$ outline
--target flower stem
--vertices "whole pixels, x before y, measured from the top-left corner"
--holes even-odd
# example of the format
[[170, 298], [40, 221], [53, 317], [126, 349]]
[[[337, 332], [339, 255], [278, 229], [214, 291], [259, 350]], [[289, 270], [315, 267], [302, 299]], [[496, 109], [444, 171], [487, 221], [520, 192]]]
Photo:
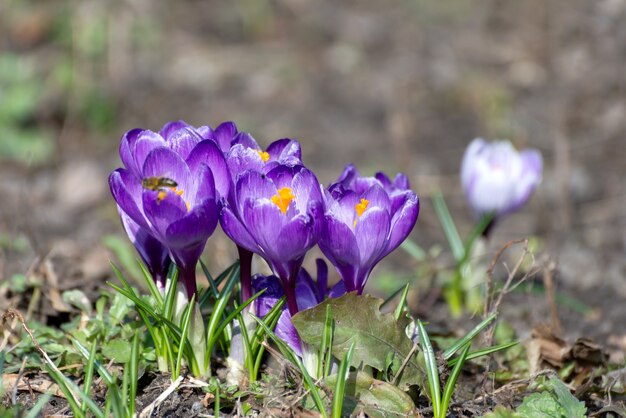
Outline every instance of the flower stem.
[[244, 248], [240, 246], [237, 246], [240, 262], [240, 273], [241, 295], [241, 301], [242, 303], [246, 301], [252, 297], [251, 265], [252, 261], [253, 253]]
[[195, 265], [192, 267], [179, 265], [179, 277], [178, 282], [184, 284], [187, 295], [188, 300], [190, 300], [192, 296], [197, 294], [196, 274], [195, 269]]
[[284, 289], [288, 308], [292, 317], [299, 312], [296, 295], [296, 283], [295, 276], [293, 280], [289, 280], [284, 282]]

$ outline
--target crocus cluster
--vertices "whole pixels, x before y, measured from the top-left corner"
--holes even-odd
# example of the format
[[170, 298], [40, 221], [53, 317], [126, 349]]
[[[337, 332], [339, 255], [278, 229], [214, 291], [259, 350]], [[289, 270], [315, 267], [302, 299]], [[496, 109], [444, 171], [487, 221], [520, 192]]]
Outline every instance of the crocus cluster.
[[540, 152], [534, 149], [527, 149], [519, 153], [509, 141], [497, 141], [489, 144], [480, 137], [471, 142], [464, 154], [461, 167], [461, 183], [470, 206], [477, 217], [490, 215], [497, 219], [517, 210], [526, 203], [541, 180], [542, 174], [542, 158]]
[[[255, 290], [267, 289], [264, 298], [257, 302], [257, 314], [263, 315], [265, 305], [284, 294], [287, 300], [287, 309], [278, 329], [286, 329], [289, 317], [320, 302], [326, 297], [327, 265], [319, 261], [317, 285], [301, 267], [307, 252], [317, 244], [339, 273], [342, 280], [333, 290], [334, 296], [348, 290], [361, 293], [374, 266], [406, 238], [416, 223], [420, 202], [409, 186], [406, 176], [398, 174], [393, 181], [381, 172], [372, 177], [362, 177], [353, 165], [348, 165], [337, 181], [324, 188], [310, 169], [302, 162], [300, 144], [295, 140], [287, 138], [276, 140], [263, 150], [249, 133], [239, 131], [234, 123], [226, 122], [213, 129], [207, 126], [195, 128], [181, 121], [167, 123], [158, 133], [140, 129], [131, 130], [121, 138], [120, 155], [124, 167], [116, 170], [108, 177], [111, 191], [116, 201], [125, 230], [158, 285], [163, 287], [167, 271], [173, 261], [179, 271], [179, 279], [185, 286], [189, 298], [196, 293], [195, 268], [207, 241], [219, 222], [223, 230], [238, 247], [241, 264], [242, 297], [248, 299]], [[257, 254], [267, 262], [275, 275], [251, 278], [251, 254]]]

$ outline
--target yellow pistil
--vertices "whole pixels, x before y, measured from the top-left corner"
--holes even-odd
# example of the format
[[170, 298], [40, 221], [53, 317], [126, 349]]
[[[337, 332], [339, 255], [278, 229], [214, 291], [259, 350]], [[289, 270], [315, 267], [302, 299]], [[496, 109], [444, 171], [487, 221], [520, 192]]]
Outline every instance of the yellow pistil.
[[369, 204], [369, 201], [363, 198], [362, 197], [359, 203], [355, 205], [355, 210], [357, 214], [357, 219], [354, 220], [354, 225], [355, 227], [358, 219], [359, 218], [360, 218], [367, 208]]
[[288, 208], [291, 202], [295, 197], [292, 191], [289, 187], [285, 187], [278, 190], [277, 194], [271, 197], [271, 201], [277, 206], [278, 206], [282, 213], [286, 214]]
[[[167, 197], [167, 192], [166, 190], [162, 188], [163, 189], [158, 189], [157, 196], [157, 203], [159, 203]], [[183, 193], [183, 190], [175, 187], [168, 187], [169, 191], [170, 190], [177, 195], [182, 197]], [[187, 203], [186, 204], [188, 207], [188, 211], [189, 209], [189, 204]]]
[[178, 195], [181, 196], [183, 195], [183, 190], [179, 189], [175, 187], [171, 187], [170, 190], [171, 190]]
[[270, 158], [270, 154], [268, 152], [260, 150], [257, 150], [257, 151], [261, 158], [263, 162], [267, 162]]
[[190, 203], [186, 202], [185, 203], [186, 207], [188, 212], [189, 212], [191, 208]]

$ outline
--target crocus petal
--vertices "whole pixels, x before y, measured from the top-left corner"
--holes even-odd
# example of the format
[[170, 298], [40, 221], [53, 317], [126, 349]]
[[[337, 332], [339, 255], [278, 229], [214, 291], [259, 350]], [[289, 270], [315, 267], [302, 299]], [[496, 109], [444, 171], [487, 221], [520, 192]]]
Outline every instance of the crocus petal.
[[369, 266], [373, 267], [373, 263], [378, 259], [380, 254], [386, 246], [390, 225], [390, 219], [389, 215], [385, 209], [373, 208], [365, 211], [363, 215], [358, 219], [355, 229], [355, 235], [360, 254], [360, 266]]
[[319, 246], [323, 253], [335, 266], [348, 265], [354, 266], [359, 264], [360, 258], [359, 250], [354, 233], [346, 224], [330, 215], [324, 216], [324, 222]]
[[138, 135], [143, 131], [140, 129], [132, 129], [124, 134], [120, 142], [119, 152], [122, 162], [126, 168], [128, 170], [134, 175], [141, 178], [141, 166], [138, 166], [135, 160], [133, 152]]
[[196, 129], [196, 130], [201, 137], [206, 140], [207, 139], [212, 139], [214, 136], [214, 132], [210, 126], [201, 126]]
[[368, 207], [364, 213], [366, 213], [373, 208], [378, 208], [386, 210], [388, 213], [391, 206], [391, 202], [388, 194], [381, 185], [377, 184], [372, 185], [374, 186], [369, 187], [365, 193], [361, 195], [369, 202]]
[[339, 281], [338, 283], [329, 290], [328, 295], [329, 298], [336, 298], [341, 296], [345, 294], [346, 293], [346, 289], [345, 282], [343, 281]]
[[402, 190], [406, 190], [410, 188], [410, 183], [408, 178], [405, 174], [401, 173], [398, 173], [394, 179], [393, 186], [397, 189]]
[[228, 168], [235, 183], [236, 183], [240, 174], [248, 170], [259, 171], [259, 172], [263, 171], [265, 164], [259, 154], [258, 150], [246, 147], [241, 144], [235, 144], [230, 150], [227, 157]]
[[164, 247], [162, 243], [151, 235], [148, 230], [142, 227], [131, 219], [125, 212], [118, 207], [121, 220], [124, 228], [130, 240], [134, 245], [142, 260], [155, 280], [161, 285], [165, 285], [165, 280], [171, 263], [168, 250]]
[[195, 245], [206, 240], [213, 232], [217, 224], [217, 206], [214, 199], [208, 199], [196, 206], [181, 218], [173, 222], [167, 227], [165, 237], [169, 246], [174, 247], [185, 247], [191, 245]]
[[354, 178], [359, 177], [359, 173], [356, 166], [350, 163], [346, 165], [346, 166], [335, 184], [344, 184], [347, 188]]
[[109, 184], [111, 192], [120, 209], [141, 226], [145, 228], [149, 228], [148, 223], [141, 209], [142, 205], [141, 200], [142, 191], [140, 181], [127, 170], [123, 169], [117, 169], [110, 174], [109, 179]]
[[282, 227], [277, 240], [276, 251], [280, 256], [280, 259], [289, 260], [301, 257], [317, 242], [312, 235], [312, 219], [305, 215], [298, 215]]
[[277, 277], [273, 275], [268, 276], [256, 275], [252, 279], [253, 288], [255, 294], [264, 289], [266, 290], [256, 299], [254, 304], [257, 317], [264, 317], [273, 307], [284, 294], [281, 283]]
[[173, 133], [189, 126], [187, 123], [181, 120], [176, 121], [167, 122], [159, 132], [159, 135], [163, 138], [167, 140]]
[[308, 309], [317, 305], [322, 300], [318, 300], [315, 283], [311, 277], [305, 269], [301, 268], [296, 281], [296, 290], [298, 309], [301, 310]]
[[282, 165], [278, 165], [266, 173], [266, 175], [273, 183], [276, 189], [287, 187], [292, 188], [292, 184], [294, 177], [297, 173], [303, 169], [302, 165], [293, 167]]
[[291, 165], [301, 163], [301, 148], [298, 141], [287, 138], [283, 138], [273, 142], [267, 147], [266, 151], [276, 160], [282, 164]]
[[279, 318], [274, 331], [277, 336], [291, 347], [298, 356], [302, 357], [302, 350], [300, 340], [297, 331], [293, 325], [291, 321], [291, 316], [288, 310], [284, 310]]
[[381, 256], [382, 258], [398, 247], [409, 235], [416, 223], [419, 212], [419, 199], [413, 192], [407, 191], [404, 205], [392, 217], [390, 229], [390, 234], [386, 249]]
[[230, 189], [230, 175], [224, 158], [222, 153], [215, 143], [208, 140], [204, 140], [195, 146], [187, 158], [186, 162], [193, 177], [197, 173], [201, 164], [206, 164], [211, 170], [215, 184], [215, 188], [217, 191], [218, 199], [227, 197]]
[[207, 164], [202, 163], [198, 168], [194, 174], [195, 180], [197, 187], [196, 194], [193, 196], [188, 196], [187, 202], [190, 207], [194, 207], [198, 204], [208, 199], [218, 202], [218, 196], [216, 196], [216, 190], [214, 177], [212, 171]]
[[252, 135], [246, 132], [239, 132], [232, 141], [231, 147], [237, 144], [241, 145], [245, 148], [248, 148], [254, 150], [260, 150], [260, 147], [257, 142], [252, 136]]
[[462, 161], [461, 168], [461, 182], [464, 190], [468, 190], [470, 184], [473, 180], [474, 175], [474, 171], [473, 167], [475, 163], [477, 157], [484, 149], [487, 144], [482, 138], [477, 138], [472, 141], [466, 150]]
[[220, 221], [221, 227], [228, 236], [231, 239], [238, 245], [252, 252], [257, 253], [259, 252], [259, 248], [255, 240], [227, 204], [221, 208]]
[[133, 148], [131, 150], [134, 156], [136, 166], [143, 175], [143, 168], [145, 160], [150, 152], [155, 149], [161, 147], [166, 147], [165, 140], [160, 135], [148, 130], [143, 130], [138, 135]]
[[180, 156], [185, 161], [191, 152], [202, 139], [201, 135], [192, 128], [190, 127], [185, 127], [170, 133], [166, 140], [170, 149]]
[[375, 177], [382, 185], [385, 189], [385, 190], [389, 190], [392, 186], [392, 182], [386, 174], [382, 172], [376, 172]]
[[515, 185], [515, 201], [511, 208], [511, 211], [517, 210], [520, 207], [528, 200], [541, 180], [543, 165], [542, 157], [539, 151], [535, 150], [525, 150], [520, 154], [522, 166], [522, 171], [518, 180]]
[[236, 193], [238, 209], [241, 213], [245, 204], [249, 201], [253, 201], [261, 198], [270, 199], [277, 191], [277, 187], [272, 184], [272, 182], [260, 173], [256, 171], [248, 170], [240, 175], [236, 188]]
[[[318, 181], [313, 172], [305, 168], [301, 168], [292, 178], [290, 186], [295, 196], [295, 205], [300, 212], [305, 212], [309, 201], [322, 201], [322, 195]], [[272, 170], [272, 172], [277, 172], [277, 170]]]
[[219, 147], [222, 152], [226, 152], [231, 148], [231, 143], [233, 139], [237, 133], [237, 128], [234, 122], [228, 121], [229, 122], [224, 122], [217, 127], [213, 132], [215, 141]]
[[152, 229], [160, 240], [167, 244], [166, 231], [172, 223], [182, 218], [187, 212], [186, 205], [182, 198], [175, 193], [168, 191], [163, 199], [159, 198], [157, 191], [144, 190], [142, 198], [144, 212], [152, 227]]
[[291, 240], [291, 237], [283, 236], [281, 234], [282, 229], [287, 220], [285, 216], [276, 205], [267, 200], [262, 201], [249, 201], [244, 205], [243, 212], [243, 219], [245, 224], [259, 246], [263, 248], [264, 254], [270, 260], [287, 260], [289, 259], [278, 252], [278, 240]]

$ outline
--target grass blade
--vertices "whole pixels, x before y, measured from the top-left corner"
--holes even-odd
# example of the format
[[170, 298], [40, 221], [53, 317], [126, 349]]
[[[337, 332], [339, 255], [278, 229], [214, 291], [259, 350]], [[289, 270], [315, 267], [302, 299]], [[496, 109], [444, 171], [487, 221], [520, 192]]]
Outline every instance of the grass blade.
[[497, 317], [497, 313], [494, 312], [486, 318], [463, 337], [457, 341], [450, 347], [444, 351], [443, 355], [444, 359], [448, 360], [461, 348], [476, 337], [479, 333], [483, 330]]
[[164, 303], [164, 309], [162, 312], [165, 318], [171, 320], [173, 315], [174, 307], [176, 300], [177, 289], [178, 279], [178, 270], [179, 269], [175, 268], [173, 273], [169, 282], [166, 286], [165, 298]]
[[385, 299], [381, 305], [381, 309], [385, 307], [387, 305], [392, 302], [395, 297], [403, 292], [405, 288], [406, 284], [398, 288], [389, 296]]
[[214, 378], [212, 378], [213, 382], [212, 382], [215, 387], [215, 392], [214, 397], [215, 395], [214, 410], [214, 416], [215, 418], [219, 418], [220, 414], [220, 385], [218, 380]]
[[343, 402], [345, 394], [346, 380], [347, 380], [355, 344], [353, 340], [341, 363], [337, 375], [337, 379], [334, 390], [331, 413], [331, 418], [340, 418], [343, 416], [342, 411]]
[[431, 401], [435, 417], [439, 417], [441, 404], [440, 384], [437, 361], [428, 335], [425, 328], [420, 320], [418, 320], [418, 326], [420, 342], [424, 355], [426, 368]]
[[327, 305], [326, 309], [326, 313], [324, 325], [324, 329], [320, 346], [318, 357], [319, 358], [318, 365], [316, 373], [318, 377], [324, 377], [324, 361], [327, 354], [327, 350], [331, 347], [332, 335], [333, 331], [332, 326], [333, 323], [331, 314], [330, 305]]
[[427, 255], [426, 251], [417, 244], [409, 239], [407, 239], [399, 246], [404, 250], [416, 260], [422, 262], [427, 259]]
[[220, 324], [215, 330], [213, 337], [214, 337], [213, 344], [217, 341], [217, 339], [227, 325], [229, 325], [235, 318], [238, 315], [258, 297], [266, 291], [263, 289], [254, 295], [248, 300], [242, 304], [237, 306], [235, 310], [230, 313]]
[[[86, 396], [90, 397], [91, 387], [93, 379], [96, 350], [96, 340], [94, 340], [90, 349], [85, 372], [85, 376], [84, 381], [83, 390]], [[85, 413], [87, 409], [87, 405], [84, 401], [81, 408], [81, 412]]]
[[399, 302], [394, 312], [394, 317], [396, 321], [398, 321], [404, 309], [410, 285], [408, 282], [405, 286], [403, 291]]
[[455, 365], [448, 378], [445, 385], [442, 401], [440, 412], [440, 417], [445, 418], [447, 413], [448, 406], [452, 396], [457, 381], [467, 357], [469, 350], [471, 344], [468, 342], [464, 347], [459, 356], [454, 360], [457, 360]]
[[23, 418], [37, 418], [40, 416], [44, 416], [40, 413], [52, 397], [52, 393], [46, 393], [39, 398], [37, 402], [28, 412]]
[[151, 293], [155, 300], [159, 309], [161, 309], [163, 304], [163, 298], [161, 292], [158, 288], [154, 280], [147, 269], [141, 261], [137, 259], [137, 263], [143, 274], [143, 276]]
[[[192, 312], [194, 307], [195, 299], [195, 294], [193, 294], [189, 303], [185, 308], [182, 315], [181, 322], [182, 328], [182, 332], [181, 337], [179, 343], [175, 368], [173, 379], [175, 380], [179, 377], [182, 364], [182, 360], [185, 347], [185, 345], [188, 345], [188, 340], [187, 338], [189, 330], [189, 326], [191, 321]], [[191, 362], [193, 357], [188, 359], [190, 368], [193, 369]]]
[[[115, 384], [115, 379], [105, 367], [98, 361], [94, 359], [93, 364], [96, 370], [105, 382], [106, 386]], [[88, 362], [90, 357], [90, 352], [75, 338], [71, 337], [71, 341], [81, 356], [82, 355]]]
[[64, 394], [69, 405], [75, 415], [79, 417], [84, 417], [85, 415], [76, 401], [73, 394], [75, 394], [80, 397], [82, 401], [86, 403], [93, 414], [98, 418], [104, 418], [105, 415], [90, 397], [89, 397], [82, 391], [71, 381], [48, 364], [45, 365], [46, 370]]
[[441, 224], [455, 260], [459, 261], [463, 259], [465, 254], [465, 247], [461, 239], [455, 224], [448, 209], [442, 194], [439, 192], [432, 197], [434, 209]]
[[129, 415], [133, 416], [135, 411], [135, 407], [137, 391], [137, 387], [139, 378], [139, 363], [140, 351], [139, 334], [140, 333], [136, 332], [133, 338], [131, 349], [130, 366], [129, 364], [130, 376], [130, 381], [129, 400], [128, 405], [129, 411]]
[[[470, 360], [484, 356], [500, 351], [510, 348], [518, 344], [520, 342], [512, 342], [503, 344], [482, 349], [468, 353], [466, 361]], [[455, 365], [459, 358], [455, 358], [448, 361], [447, 364], [451, 367]]]
[[[287, 299], [283, 296], [277, 302], [266, 314], [262, 319], [273, 331], [274, 326], [277, 322], [279, 318], [282, 313], [282, 309]], [[262, 347], [261, 343], [265, 334], [264, 328], [256, 327], [255, 332], [251, 341], [251, 346], [254, 353], [259, 346]]]

